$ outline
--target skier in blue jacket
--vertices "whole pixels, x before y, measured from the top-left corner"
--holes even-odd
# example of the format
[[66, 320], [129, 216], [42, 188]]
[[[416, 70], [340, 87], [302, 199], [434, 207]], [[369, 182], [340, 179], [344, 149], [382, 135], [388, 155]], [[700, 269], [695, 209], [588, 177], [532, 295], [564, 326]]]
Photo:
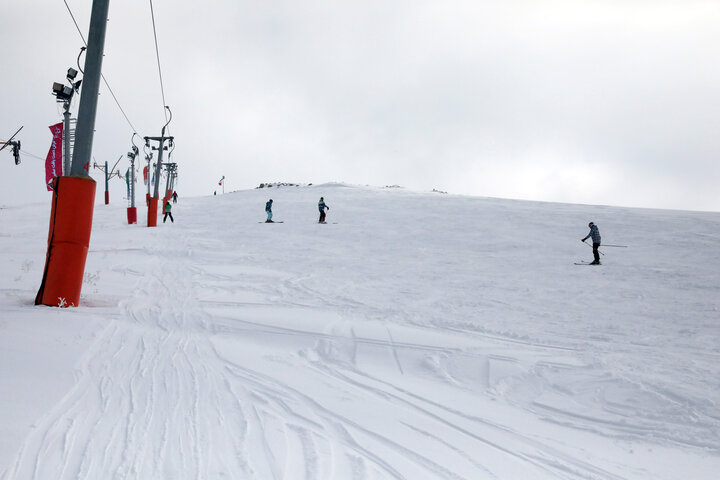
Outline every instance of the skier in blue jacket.
[[592, 222], [588, 224], [590, 231], [587, 236], [580, 240], [586, 242], [584, 241], [592, 236], [593, 245], [593, 249], [594, 261], [589, 264], [594, 265], [599, 265], [600, 263], [599, 253], [598, 249], [601, 244], [601, 238], [598, 227]]
[[326, 223], [325, 218], [326, 216], [325, 209], [329, 210], [329, 207], [325, 204], [324, 199], [325, 198], [321, 197], [318, 203], [318, 207], [320, 214], [319, 219], [319, 223]]

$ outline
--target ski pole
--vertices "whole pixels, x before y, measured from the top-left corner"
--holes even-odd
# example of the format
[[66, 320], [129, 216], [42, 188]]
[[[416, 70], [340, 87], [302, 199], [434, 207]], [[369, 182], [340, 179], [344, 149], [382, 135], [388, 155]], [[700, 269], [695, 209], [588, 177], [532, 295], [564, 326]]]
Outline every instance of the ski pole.
[[613, 247], [622, 248], [626, 248], [629, 246], [625, 245], [618, 245], [606, 244], [602, 244], [603, 247]]
[[[586, 240], [583, 240], [583, 243], [587, 245], [588, 247], [592, 248], [592, 245], [589, 244], [584, 241]], [[598, 249], [598, 252], [602, 255], [604, 256], [605, 254]]]

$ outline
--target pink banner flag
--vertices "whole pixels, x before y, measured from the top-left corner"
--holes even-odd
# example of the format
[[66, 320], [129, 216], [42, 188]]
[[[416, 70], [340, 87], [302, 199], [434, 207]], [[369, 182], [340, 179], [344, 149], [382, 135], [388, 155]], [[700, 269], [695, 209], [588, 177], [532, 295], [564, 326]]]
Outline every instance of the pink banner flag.
[[53, 178], [60, 176], [62, 176], [62, 142], [63, 124], [62, 122], [49, 127], [53, 135], [51, 146], [46, 159], [46, 183], [48, 191], [52, 191], [50, 184]]

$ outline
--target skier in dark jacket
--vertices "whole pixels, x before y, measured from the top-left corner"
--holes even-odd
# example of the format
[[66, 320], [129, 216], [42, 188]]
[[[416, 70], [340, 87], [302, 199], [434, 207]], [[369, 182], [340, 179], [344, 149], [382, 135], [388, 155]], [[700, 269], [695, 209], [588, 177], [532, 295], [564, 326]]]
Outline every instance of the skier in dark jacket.
[[594, 260], [590, 265], [599, 265], [600, 263], [599, 253], [598, 249], [601, 244], [601, 238], [598, 227], [591, 221], [588, 225], [590, 231], [587, 236], [580, 240], [584, 241], [592, 236], [593, 246], [593, 250]]
[[267, 214], [267, 218], [266, 223], [274, 223], [272, 219], [272, 208], [273, 200], [271, 199], [267, 202], [266, 203], [265, 210]]
[[318, 208], [320, 213], [319, 222], [320, 223], [326, 223], [325, 220], [326, 216], [325, 209], [329, 210], [329, 207], [325, 204], [324, 199], [325, 198], [321, 197], [318, 203]]

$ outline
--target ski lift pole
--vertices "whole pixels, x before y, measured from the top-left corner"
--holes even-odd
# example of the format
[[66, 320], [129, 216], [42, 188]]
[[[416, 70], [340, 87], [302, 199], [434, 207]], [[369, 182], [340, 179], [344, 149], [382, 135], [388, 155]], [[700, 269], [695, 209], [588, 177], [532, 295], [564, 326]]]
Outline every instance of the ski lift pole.
[[166, 198], [168, 202], [172, 196], [174, 189], [173, 185], [174, 173], [176, 170], [177, 164], [170, 161], [171, 157], [176, 145], [174, 142], [170, 142], [171, 149], [168, 154], [168, 162], [166, 165], [167, 172], [166, 189]]
[[146, 197], [146, 205], [149, 206], [151, 194], [151, 190], [152, 168], [151, 162], [153, 154], [152, 152], [147, 152], [146, 150], [146, 154], [145, 158], [148, 164], [144, 168], [144, 179], [147, 186]]
[[92, 5], [83, 80], [84, 86], [81, 95], [76, 133], [70, 176], [55, 177], [52, 183], [53, 194], [47, 254], [42, 281], [34, 304], [63, 307], [79, 305], [86, 261], [90, 242], [96, 183], [89, 175], [98, 97], [109, 7], [109, 0], [93, 0]]
[[131, 160], [130, 181], [130, 199], [131, 207], [135, 209], [135, 184], [136, 180], [135, 177], [135, 160], [134, 156]]
[[[140, 151], [133, 141], [132, 151], [127, 154], [130, 159], [130, 168], [126, 176], [126, 180], [128, 184], [128, 192], [129, 206], [127, 210], [127, 214], [128, 224], [137, 224], [137, 210], [135, 204], [136, 176], [135, 178], [135, 161]], [[133, 139], [136, 134], [133, 134]]]
[[109, 0], [93, 0], [87, 54], [86, 52], [82, 94], [77, 117], [76, 136], [71, 172], [71, 176], [88, 176], [93, 141], [102, 64], [109, 4]]
[[136, 184], [135, 169], [135, 160], [139, 154], [139, 149], [134, 142], [134, 137], [138, 134], [134, 132], [131, 139], [132, 145], [131, 153], [129, 151], [127, 155], [130, 159], [131, 164], [130, 173], [130, 190], [129, 194], [130, 200], [130, 207], [135, 208], [135, 189]]
[[166, 189], [166, 196], [165, 198], [168, 202], [172, 196], [174, 189], [174, 182], [175, 174], [177, 167], [177, 163], [173, 162], [170, 162], [165, 164], [167, 172]]
[[168, 105], [164, 107], [170, 112], [170, 117], [167, 123], [163, 127], [161, 133], [161, 137], [157, 138], [149, 137], [145, 137], [155, 140], [159, 142], [158, 151], [158, 157], [155, 174], [156, 174], [156, 181], [154, 189], [154, 193], [153, 198], [159, 198], [159, 181], [162, 168], [162, 163], [163, 151], [165, 146], [164, 144], [167, 139], [172, 143], [173, 137], [165, 137], [166, 128], [172, 119], [172, 113]]
[[63, 165], [63, 175], [69, 175], [71, 171], [71, 166], [72, 160], [70, 156], [70, 101], [66, 101], [63, 105], [64, 106], [63, 121], [63, 154], [64, 158]]
[[163, 152], [165, 148], [165, 141], [167, 140], [172, 147], [174, 137], [171, 136], [165, 137], [166, 128], [172, 120], [172, 113], [168, 105], [164, 106], [170, 114], [170, 116], [166, 124], [162, 127], [161, 136], [159, 137], [144, 137], [147, 147], [149, 148], [151, 140], [159, 142], [157, 149], [159, 153], [156, 165], [155, 174], [155, 178], [154, 193], [153, 197], [149, 199], [147, 226], [149, 227], [153, 227], [157, 226], [158, 207], [159, 195], [159, 188], [160, 176], [163, 163], [162, 162]]
[[108, 163], [109, 162], [105, 161], [105, 166], [104, 170], [105, 176], [105, 205], [109, 205], [109, 172]]
[[164, 196], [164, 200], [163, 204], [168, 201], [171, 194], [170, 192], [171, 172], [171, 168], [172, 164], [171, 163], [167, 163], [165, 164], [166, 170], [166, 184]]
[[[106, 160], [104, 169], [105, 171], [105, 205], [109, 204], [109, 180], [115, 173], [115, 169], [120, 161], [124, 157], [121, 155], [116, 162], [112, 168], [113, 169], [109, 169], [108, 163]], [[118, 175], [119, 177], [119, 172]]]

